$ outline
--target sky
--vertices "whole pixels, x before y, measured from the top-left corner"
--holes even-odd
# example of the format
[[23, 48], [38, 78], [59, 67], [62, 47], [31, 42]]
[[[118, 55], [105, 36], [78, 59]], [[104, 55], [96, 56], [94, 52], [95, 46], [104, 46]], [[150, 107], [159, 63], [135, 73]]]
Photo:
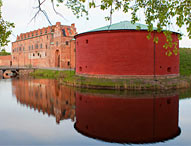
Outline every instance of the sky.
[[[34, 9], [37, 4], [37, 0], [3, 0], [2, 14], [5, 20], [12, 22], [15, 24], [15, 28], [13, 29], [13, 33], [10, 37], [10, 41], [13, 42], [16, 40], [16, 36], [22, 33], [28, 32], [40, 28], [46, 27], [50, 25], [44, 15], [41, 12], [36, 18], [36, 19], [31, 22], [30, 22], [33, 17], [37, 11], [37, 9]], [[62, 5], [61, 4], [58, 8], [57, 6], [57, 11], [65, 17], [63, 18], [58, 15], [56, 15], [52, 8], [52, 7], [51, 3], [47, 0], [48, 1], [44, 4], [42, 8], [46, 11], [52, 24], [56, 24], [56, 22], [61, 22], [63, 26], [64, 25], [70, 25], [73, 23], [75, 23], [77, 30], [78, 34], [93, 29], [107, 25], [111, 22], [106, 21], [104, 17], [109, 16], [109, 12], [107, 11], [103, 11], [98, 8], [89, 10], [89, 20], [88, 20], [84, 17], [77, 19], [75, 15], [66, 7]], [[121, 21], [128, 21], [132, 20], [130, 14], [125, 14], [120, 11], [114, 13], [112, 19], [112, 23], [117, 23]], [[183, 38], [180, 42], [180, 47], [190, 47], [191, 49], [191, 40], [187, 37], [186, 36], [186, 32], [184, 27], [181, 32], [182, 33], [184, 34]], [[11, 50], [11, 43], [10, 42], [6, 49], [9, 53]], [[142, 19], [141, 18], [140, 23], [144, 24], [144, 20]], [[143, 14], [137, 14], [141, 16]]]

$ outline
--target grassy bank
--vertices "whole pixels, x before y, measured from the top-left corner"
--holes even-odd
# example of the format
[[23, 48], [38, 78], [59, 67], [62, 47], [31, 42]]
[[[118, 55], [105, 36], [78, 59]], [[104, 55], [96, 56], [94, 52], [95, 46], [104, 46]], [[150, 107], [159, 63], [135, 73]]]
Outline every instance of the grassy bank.
[[190, 76], [191, 74], [191, 48], [181, 48], [180, 51], [180, 75], [183, 76]]
[[63, 71], [51, 70], [43, 69], [40, 69], [36, 70], [30, 74], [32, 76], [36, 78], [46, 78], [50, 79], [65, 78], [69, 78], [69, 76], [73, 76], [75, 74], [74, 71]]
[[188, 76], [181, 77], [170, 79], [160, 79], [156, 81], [152, 79], [112, 79], [94, 78], [90, 78], [86, 77], [76, 76], [74, 71], [61, 71], [43, 70], [37, 70], [31, 74], [33, 76], [37, 78], [52, 78], [50, 79], [57, 78], [61, 78], [63, 84], [71, 86], [86, 88], [99, 89], [110, 89], [127, 90], [125, 89], [132, 90], [165, 90], [174, 89], [187, 88], [191, 86], [191, 78]]
[[67, 85], [85, 88], [102, 89], [113, 89], [126, 90], [124, 89], [133, 90], [158, 90], [163, 89], [167, 90], [172, 89], [178, 89], [191, 87], [191, 49], [183, 48], [181, 49], [180, 50], [180, 77], [168, 79], [159, 79], [156, 81], [152, 79], [112, 79], [94, 78], [90, 78], [86, 77], [76, 76], [74, 71], [62, 71], [42, 70], [36, 70], [32, 75], [39, 78], [62, 78], [62, 82]]
[[186, 76], [184, 77], [180, 77], [168, 79], [159, 79], [156, 81], [152, 79], [112, 79], [92, 78], [88, 78], [76, 76], [74, 75], [75, 76], [71, 76], [68, 78], [64, 78], [63, 81], [64, 84], [71, 86], [86, 88], [99, 89], [108, 89], [127, 90], [161, 90], [178, 89], [187, 88], [191, 87], [191, 81], [190, 77]]

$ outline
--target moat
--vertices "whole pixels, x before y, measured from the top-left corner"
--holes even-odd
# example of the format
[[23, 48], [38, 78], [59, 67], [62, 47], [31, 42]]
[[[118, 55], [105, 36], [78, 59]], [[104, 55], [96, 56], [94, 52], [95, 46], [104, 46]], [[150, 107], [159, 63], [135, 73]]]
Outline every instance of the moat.
[[174, 90], [162, 92], [150, 91], [152, 92], [138, 92], [107, 90], [101, 90], [77, 89], [62, 85], [60, 85], [58, 80], [45, 79], [0, 79], [0, 114], [1, 118], [0, 133], [0, 145], [127, 145], [131, 144], [152, 145], [190, 145], [191, 141], [190, 137], [191, 133], [191, 90], [178, 91]]

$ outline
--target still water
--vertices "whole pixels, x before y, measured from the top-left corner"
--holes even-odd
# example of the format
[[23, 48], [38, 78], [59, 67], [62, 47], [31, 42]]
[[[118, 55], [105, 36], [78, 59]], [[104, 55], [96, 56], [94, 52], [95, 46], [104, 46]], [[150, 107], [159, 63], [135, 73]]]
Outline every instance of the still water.
[[138, 144], [145, 145], [191, 145], [191, 104], [190, 91], [171, 91], [164, 93], [158, 92], [143, 93], [127, 92], [86, 90], [70, 88], [59, 84], [58, 81], [45, 79], [5, 79], [0, 81], [0, 117], [1, 121], [0, 128], [0, 145], [130, 145]]

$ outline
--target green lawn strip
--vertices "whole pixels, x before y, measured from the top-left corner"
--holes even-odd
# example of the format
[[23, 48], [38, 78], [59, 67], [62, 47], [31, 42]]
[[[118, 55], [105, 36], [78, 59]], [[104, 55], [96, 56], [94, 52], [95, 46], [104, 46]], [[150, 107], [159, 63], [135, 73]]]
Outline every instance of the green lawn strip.
[[187, 48], [181, 48], [180, 51], [180, 77], [163, 79], [157, 79], [159, 80], [155, 81], [152, 79], [112, 79], [85, 77], [75, 75], [75, 71], [65, 71], [45, 70], [43, 69], [35, 70], [35, 72], [31, 73], [32, 76], [40, 78], [53, 78], [57, 79], [58, 78], [62, 78], [64, 84], [66, 84], [76, 86], [82, 86], [91, 88], [92, 87], [111, 87], [117, 89], [125, 89], [123, 88], [130, 89], [172, 89], [179, 88], [190, 87], [191, 81], [190, 74], [191, 76], [191, 49]]
[[70, 76], [71, 73], [71, 75], [73, 74], [74, 76], [74, 71], [62, 71], [52, 70], [42, 69], [38, 69], [36, 70], [29, 75], [39, 78], [48, 78], [53, 79], [62, 78], [66, 78]]

